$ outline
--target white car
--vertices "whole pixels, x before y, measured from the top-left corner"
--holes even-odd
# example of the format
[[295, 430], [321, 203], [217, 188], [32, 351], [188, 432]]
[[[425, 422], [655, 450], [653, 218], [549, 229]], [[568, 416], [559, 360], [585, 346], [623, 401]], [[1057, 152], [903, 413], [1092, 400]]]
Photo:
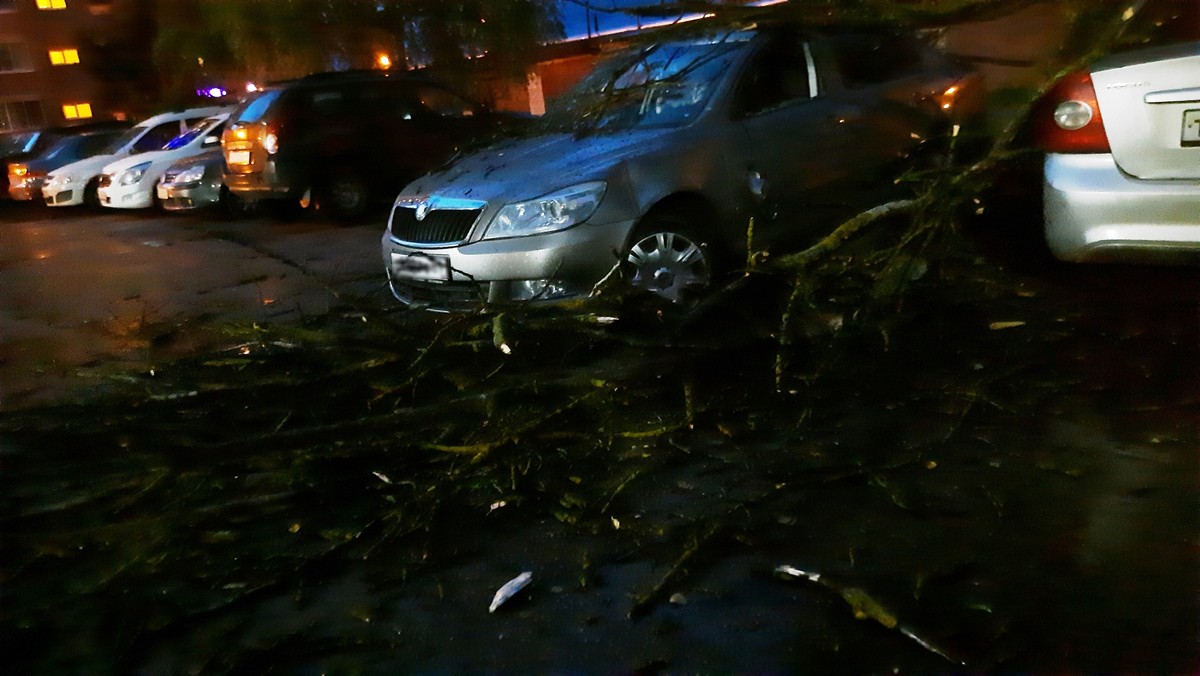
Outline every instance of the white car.
[[157, 115], [140, 122], [112, 142], [102, 153], [59, 168], [48, 174], [42, 188], [42, 196], [48, 206], [68, 206], [86, 203], [93, 205], [98, 204], [99, 175], [104, 167], [115, 160], [131, 155], [161, 148], [168, 142], [205, 118], [225, 112], [222, 107], [203, 107]]
[[229, 113], [223, 112], [197, 122], [187, 131], [171, 140], [160, 150], [146, 152], [119, 159], [105, 166], [101, 172], [97, 192], [99, 203], [106, 207], [137, 209], [152, 207], [158, 198], [155, 191], [160, 178], [176, 161], [196, 156], [209, 149], [219, 146], [222, 131]]

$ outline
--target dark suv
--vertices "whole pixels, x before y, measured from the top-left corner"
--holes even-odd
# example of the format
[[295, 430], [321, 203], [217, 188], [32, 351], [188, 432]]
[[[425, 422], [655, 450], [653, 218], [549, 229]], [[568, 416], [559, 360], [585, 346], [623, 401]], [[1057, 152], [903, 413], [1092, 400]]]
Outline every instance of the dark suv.
[[391, 199], [408, 182], [441, 164], [471, 140], [488, 136], [515, 117], [495, 113], [436, 82], [412, 75], [372, 71], [316, 74], [274, 86], [234, 110], [223, 136], [224, 180], [229, 190], [246, 201], [270, 200], [285, 215], [315, 203], [331, 210], [339, 218], [359, 217], [374, 199]]

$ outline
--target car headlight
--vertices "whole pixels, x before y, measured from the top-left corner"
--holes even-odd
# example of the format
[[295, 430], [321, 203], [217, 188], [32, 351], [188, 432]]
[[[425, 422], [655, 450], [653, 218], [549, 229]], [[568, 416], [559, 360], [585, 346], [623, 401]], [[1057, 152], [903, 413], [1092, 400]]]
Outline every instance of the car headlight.
[[172, 182], [176, 184], [182, 184], [199, 182], [203, 177], [205, 169], [205, 165], [201, 164], [197, 164], [188, 167], [177, 174]]
[[484, 235], [484, 239], [490, 239], [548, 233], [565, 229], [588, 219], [597, 209], [606, 189], [606, 182], [594, 181], [580, 184], [556, 191], [534, 199], [504, 205], [492, 220]]
[[135, 184], [141, 180], [151, 165], [151, 162], [143, 162], [128, 169], [122, 173], [117, 182], [123, 186]]

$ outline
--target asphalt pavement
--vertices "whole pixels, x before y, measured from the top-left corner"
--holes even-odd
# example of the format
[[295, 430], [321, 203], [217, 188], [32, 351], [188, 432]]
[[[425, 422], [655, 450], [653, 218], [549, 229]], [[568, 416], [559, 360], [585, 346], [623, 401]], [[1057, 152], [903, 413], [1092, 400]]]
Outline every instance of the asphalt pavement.
[[378, 241], [384, 227], [381, 215], [351, 227], [316, 216], [291, 224], [263, 218], [228, 220], [211, 213], [188, 214], [54, 207], [0, 200], [0, 412], [35, 403], [58, 401], [124, 373], [142, 373], [158, 363], [219, 345], [222, 327], [234, 324], [294, 322], [351, 302], [355, 297], [386, 294]]

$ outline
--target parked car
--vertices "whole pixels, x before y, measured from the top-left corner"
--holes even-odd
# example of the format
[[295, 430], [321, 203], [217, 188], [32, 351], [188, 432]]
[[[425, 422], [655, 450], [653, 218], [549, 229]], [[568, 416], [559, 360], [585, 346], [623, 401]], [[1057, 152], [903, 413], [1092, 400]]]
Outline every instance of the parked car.
[[194, 124], [185, 132], [169, 141], [159, 150], [149, 151], [116, 160], [105, 166], [101, 173], [97, 193], [99, 203], [105, 207], [139, 209], [154, 206], [158, 198], [156, 188], [159, 180], [167, 169], [177, 160], [193, 157], [207, 149], [219, 147], [221, 134], [229, 114], [225, 111], [206, 118]]
[[397, 197], [382, 240], [383, 261], [394, 295], [403, 303], [435, 310], [474, 309], [488, 304], [579, 297], [617, 267], [629, 284], [676, 302], [692, 298], [734, 260], [746, 259], [748, 222], [754, 217], [753, 244], [755, 251], [807, 243], [828, 232], [839, 218], [889, 197], [900, 171], [943, 142], [947, 129], [980, 100], [974, 73], [911, 35], [891, 32], [768, 26], [738, 30], [715, 30], [635, 49], [602, 65], [547, 114], [538, 134], [500, 143], [408, 185]]
[[42, 152], [22, 161], [10, 163], [8, 167], [9, 196], [14, 200], [25, 201], [40, 199], [42, 195], [41, 188], [49, 172], [67, 164], [98, 154], [111, 144], [113, 140], [124, 132], [128, 125], [86, 132], [63, 136], [49, 146]]
[[269, 88], [261, 95], [236, 109], [222, 139], [226, 165], [224, 180], [229, 190], [246, 201], [268, 200], [286, 211], [315, 202], [332, 210], [340, 218], [360, 216], [373, 199], [391, 200], [401, 186], [445, 161], [469, 140], [489, 134], [515, 117], [495, 113], [436, 82], [413, 75], [376, 71], [317, 74]]
[[1063, 77], [1035, 108], [1033, 120], [1037, 145], [1046, 152], [1043, 171], [1044, 223], [1046, 243], [1056, 258], [1074, 262], [1172, 262], [1184, 259], [1200, 260], [1200, 40], [1200, 4], [1159, 5], [1168, 15], [1147, 19], [1160, 34], [1176, 20], [1184, 32], [1172, 31], [1167, 37], [1186, 36], [1192, 40], [1120, 52], [1099, 60], [1086, 69]]
[[102, 131], [125, 130], [131, 125], [127, 122], [113, 121], [96, 121], [63, 126], [55, 126], [23, 131], [0, 134], [0, 175], [0, 198], [9, 197], [11, 183], [9, 166], [15, 164], [20, 165], [34, 158], [42, 155], [61, 140], [75, 135]]
[[247, 204], [228, 190], [223, 181], [224, 158], [219, 147], [213, 147], [197, 155], [178, 160], [163, 173], [156, 188], [158, 200], [163, 209], [170, 211], [190, 211], [207, 208], [215, 208], [226, 216], [239, 216], [250, 212], [253, 205]]
[[99, 205], [97, 192], [102, 169], [111, 162], [127, 156], [162, 148], [166, 143], [200, 121], [223, 110], [219, 107], [203, 107], [180, 111], [160, 114], [147, 119], [128, 129], [99, 154], [58, 168], [48, 175], [42, 189], [43, 198], [48, 206], [64, 206], [84, 204]]

